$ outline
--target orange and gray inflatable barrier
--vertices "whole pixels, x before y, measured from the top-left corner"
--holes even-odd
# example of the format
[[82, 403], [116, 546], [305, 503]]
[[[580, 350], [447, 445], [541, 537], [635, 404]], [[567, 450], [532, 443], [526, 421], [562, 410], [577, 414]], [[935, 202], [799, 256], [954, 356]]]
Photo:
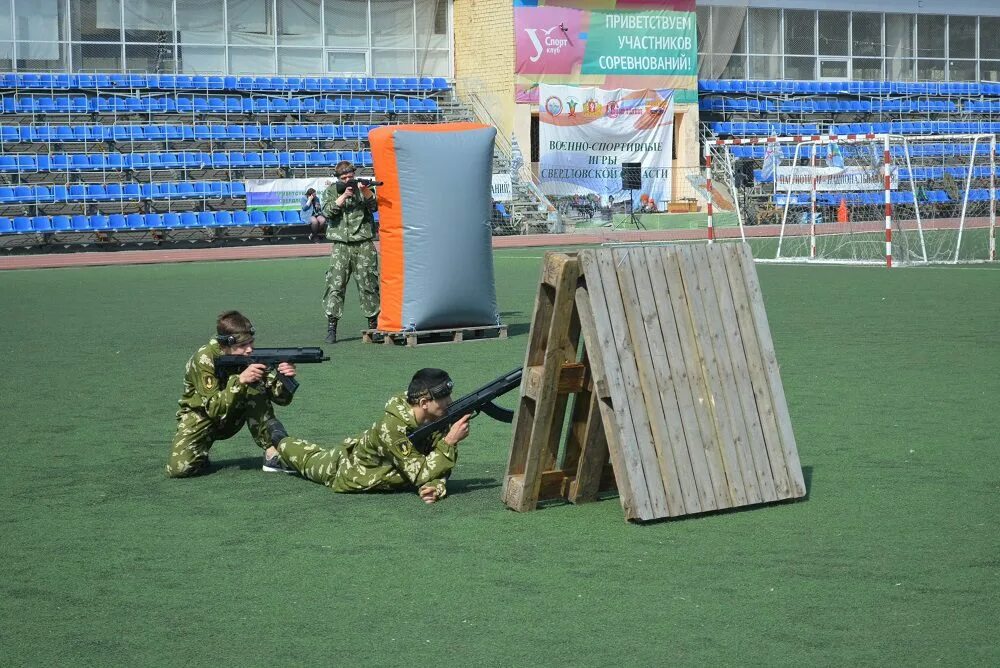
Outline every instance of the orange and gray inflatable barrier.
[[472, 123], [383, 126], [370, 131], [369, 137], [377, 179], [385, 183], [378, 190], [381, 261], [381, 308], [377, 328], [384, 331], [413, 331], [499, 324], [492, 255], [491, 188], [495, 127]]

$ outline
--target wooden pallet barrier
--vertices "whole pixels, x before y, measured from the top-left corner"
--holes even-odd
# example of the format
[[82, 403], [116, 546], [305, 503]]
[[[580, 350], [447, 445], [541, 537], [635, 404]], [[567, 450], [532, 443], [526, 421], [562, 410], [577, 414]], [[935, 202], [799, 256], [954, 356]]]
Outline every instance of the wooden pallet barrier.
[[[744, 244], [717, 244], [706, 246], [641, 246], [584, 250], [579, 255], [547, 252], [537, 295], [503, 495], [504, 504], [518, 511], [533, 510], [541, 499], [561, 498], [577, 503], [594, 500], [601, 490], [616, 486], [628, 520], [648, 520], [686, 515], [802, 497], [806, 492], [757, 276], [749, 250]], [[561, 433], [570, 396], [575, 396], [566, 438]]]
[[505, 340], [508, 336], [507, 325], [499, 325], [460, 327], [441, 329], [408, 331], [393, 331], [373, 329], [362, 329], [362, 342], [367, 343], [381, 342], [386, 345], [394, 345], [402, 343], [409, 347], [447, 343], [454, 343], [495, 340]]

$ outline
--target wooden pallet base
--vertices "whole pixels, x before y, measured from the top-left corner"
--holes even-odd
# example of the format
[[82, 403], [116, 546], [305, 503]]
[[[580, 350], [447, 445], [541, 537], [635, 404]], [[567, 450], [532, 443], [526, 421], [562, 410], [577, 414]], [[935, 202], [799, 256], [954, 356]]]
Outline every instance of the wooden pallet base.
[[508, 336], [507, 325], [494, 325], [490, 326], [482, 326], [399, 332], [374, 329], [368, 329], [362, 330], [362, 342], [367, 343], [381, 343], [385, 345], [390, 345], [404, 344], [408, 347], [415, 347], [419, 345], [427, 345], [494, 340], [505, 340]]

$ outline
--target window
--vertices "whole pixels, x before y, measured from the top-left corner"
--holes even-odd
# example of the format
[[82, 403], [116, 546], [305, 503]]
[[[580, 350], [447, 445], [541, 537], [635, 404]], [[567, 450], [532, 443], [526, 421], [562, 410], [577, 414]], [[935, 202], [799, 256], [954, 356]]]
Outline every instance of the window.
[[444, 50], [417, 51], [417, 69], [416, 73], [422, 76], [433, 76], [446, 77], [450, 76], [450, 67], [449, 52]]
[[[377, 11], [372, 11], [372, 46], [384, 48], [395, 47], [414, 47], [414, 7], [413, 0], [378, 0]], [[373, 55], [373, 68], [376, 68], [376, 59]]]
[[908, 58], [915, 56], [914, 41], [914, 15], [885, 14], [885, 40], [886, 56], [894, 58]]
[[181, 45], [177, 49], [178, 71], [185, 74], [222, 73], [226, 71], [226, 63], [225, 48], [221, 46]]
[[173, 27], [174, 20], [171, 2], [161, 2], [157, 0], [128, 0], [124, 5], [124, 18], [125, 38], [126, 42], [158, 42], [162, 34], [168, 42], [174, 42]]
[[[316, 46], [321, 44], [320, 0], [276, 0], [276, 13], [278, 28], [278, 45]], [[320, 60], [318, 51], [316, 61]]]
[[364, 74], [368, 72], [367, 61], [367, 57], [365, 52], [333, 51], [327, 53], [327, 70], [334, 73], [357, 74]]
[[943, 58], [945, 54], [945, 38], [947, 34], [947, 17], [935, 15], [917, 15], [917, 57], [932, 58]]
[[818, 51], [819, 55], [834, 55], [845, 56], [849, 55], [850, 34], [850, 14], [846, 12], [839, 12], [819, 11], [818, 16], [818, 30], [819, 34]]
[[882, 47], [883, 43], [882, 34], [882, 15], [877, 13], [867, 13], [855, 12], [852, 16], [852, 42], [854, 56], [883, 56]]
[[996, 39], [1000, 32], [1000, 17], [980, 17], [980, 34], [982, 38], [979, 45], [981, 59], [1000, 59], [1000, 39]]
[[195, 43], [219, 45], [224, 43], [225, 26], [224, 25], [223, 0], [176, 0], [176, 10], [178, 37], [178, 42], [185, 43]]
[[847, 79], [849, 75], [848, 62], [846, 59], [824, 59], [820, 58], [819, 65], [820, 70], [819, 75], [819, 79]]
[[[121, 9], [120, 0], [70, 0], [71, 34], [71, 40], [98, 42], [118, 42], [122, 41], [121, 24]], [[90, 61], [94, 62], [106, 62], [105, 57], [95, 55]], [[119, 52], [116, 68], [112, 71], [119, 69], [121, 65], [121, 57]], [[86, 50], [97, 54], [99, 50]], [[100, 67], [92, 67], [84, 69], [100, 69]]]
[[712, 7], [711, 39], [713, 53], [726, 55], [746, 53], [745, 24], [746, 11], [738, 7]]
[[[746, 71], [747, 73], [746, 57], [742, 55], [735, 55], [728, 60], [722, 73], [721, 78], [728, 79], [743, 79], [747, 78]], [[721, 54], [718, 58], [724, 58]]]
[[815, 33], [816, 25], [816, 19], [815, 12], [803, 10], [786, 10], [784, 20], [784, 41], [786, 54], [812, 55], [816, 53]]
[[696, 6], [696, 21], [698, 33], [698, 51], [701, 53], [708, 53], [712, 52], [712, 45], [710, 39], [710, 32], [711, 8], [706, 6]]
[[[0, 41], [8, 42], [14, 39], [12, 25], [12, 13], [11, 0], [0, 0]], [[10, 68], [9, 63], [6, 67]]]
[[943, 81], [946, 79], [945, 60], [918, 59], [917, 64], [917, 80], [926, 81]]
[[973, 81], [977, 80], [976, 71], [976, 62], [973, 60], [949, 60], [948, 77], [949, 81]]
[[262, 45], [273, 45], [275, 39], [271, 14], [272, 6], [271, 1], [253, 0], [228, 0], [228, 18], [229, 40], [231, 44]]
[[415, 8], [417, 44], [417, 48], [447, 48], [448, 44], [448, 0], [416, 0]]
[[852, 66], [852, 79], [860, 81], [865, 80], [883, 80], [882, 63], [882, 59], [872, 58], [860, 58], [854, 57], [851, 62]]
[[780, 25], [780, 15], [778, 10], [772, 9], [764, 9], [750, 8], [749, 13], [750, 53], [762, 54], [781, 55]]
[[949, 58], [976, 58], [976, 17], [956, 16], [950, 16], [948, 23], [948, 40]]
[[40, 42], [16, 42], [16, 66], [19, 71], [37, 72], [52, 71], [68, 71], [68, 54], [65, 44]]
[[125, 71], [157, 73], [175, 73], [174, 52], [173, 44], [134, 44], [130, 43], [125, 45]]
[[377, 75], [411, 75], [415, 73], [414, 53], [412, 49], [400, 50], [386, 50], [372, 49], [372, 74]]
[[56, 42], [65, 39], [64, 28], [65, 24], [64, 3], [60, 0], [14, 0], [15, 24], [15, 39], [20, 40]]
[[325, 0], [325, 20], [326, 44], [330, 47], [345, 47], [368, 46], [368, 0]]
[[229, 52], [229, 69], [232, 74], [273, 74], [275, 70], [275, 49], [265, 47], [230, 47]]
[[116, 72], [122, 70], [122, 47], [120, 43], [90, 43], [78, 44], [74, 43], [72, 47], [72, 59], [74, 71], [83, 71]]
[[781, 56], [750, 56], [750, 79], [781, 79]]
[[980, 63], [980, 80], [996, 82], [1000, 82], [1000, 60], [982, 60]]
[[277, 68], [279, 74], [297, 74], [316, 73], [322, 71], [323, 55], [321, 49], [289, 48], [277, 48]]
[[816, 59], [813, 57], [802, 57], [786, 56], [784, 60], [784, 78], [788, 79], [811, 80], [816, 78], [815, 69]]

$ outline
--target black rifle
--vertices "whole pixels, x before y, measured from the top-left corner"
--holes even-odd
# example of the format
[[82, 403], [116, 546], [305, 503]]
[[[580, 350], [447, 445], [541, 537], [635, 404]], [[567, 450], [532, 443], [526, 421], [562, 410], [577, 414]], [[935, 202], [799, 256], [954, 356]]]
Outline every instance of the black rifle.
[[409, 439], [416, 449], [424, 454], [429, 453], [433, 434], [446, 432], [453, 424], [468, 414], [477, 415], [482, 412], [499, 421], [509, 423], [513, 421], [514, 412], [496, 405], [492, 401], [517, 387], [521, 384], [522, 368], [517, 368], [452, 403], [443, 417], [418, 427], [409, 434]]
[[[297, 348], [258, 348], [248, 355], [223, 355], [215, 359], [215, 373], [220, 383], [226, 383], [229, 376], [235, 373], [239, 373], [252, 364], [265, 364], [269, 370], [276, 370], [278, 365], [282, 362], [288, 362], [293, 364], [310, 363], [318, 363], [330, 360], [319, 347], [299, 347]], [[294, 379], [277, 372], [277, 378], [289, 393], [294, 393], [300, 384]]]
[[338, 195], [343, 194], [347, 188], [354, 188], [356, 192], [361, 184], [370, 187], [383, 185], [383, 182], [363, 177], [359, 177], [345, 182], [337, 180], [336, 185], [336, 190]]

